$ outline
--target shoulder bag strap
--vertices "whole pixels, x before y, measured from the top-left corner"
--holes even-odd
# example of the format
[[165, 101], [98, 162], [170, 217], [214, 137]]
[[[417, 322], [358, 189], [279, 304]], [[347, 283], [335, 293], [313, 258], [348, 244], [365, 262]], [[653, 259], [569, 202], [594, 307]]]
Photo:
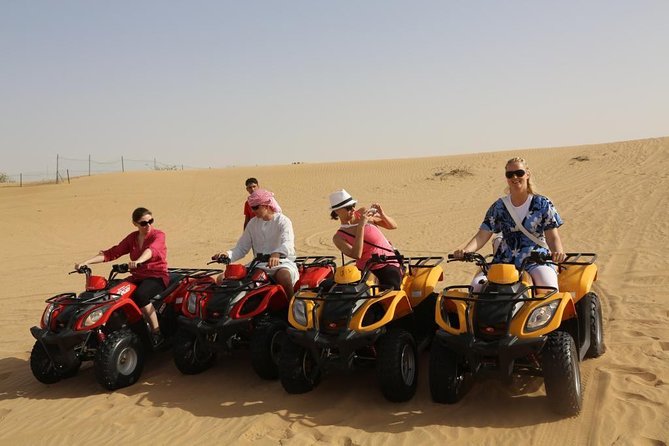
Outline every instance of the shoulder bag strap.
[[[392, 250], [375, 244], [368, 241], [363, 238], [363, 242], [367, 244], [377, 248], [388, 252], [396, 252]], [[356, 236], [342, 229], [340, 229], [336, 232], [340, 232], [355, 238]]]
[[515, 211], [512, 206], [509, 196], [503, 196], [502, 200], [509, 214], [510, 214], [516, 225], [516, 229], [520, 230], [521, 232], [536, 244], [544, 248], [549, 249], [549, 248], [545, 240], [539, 238], [529, 232], [523, 225]]

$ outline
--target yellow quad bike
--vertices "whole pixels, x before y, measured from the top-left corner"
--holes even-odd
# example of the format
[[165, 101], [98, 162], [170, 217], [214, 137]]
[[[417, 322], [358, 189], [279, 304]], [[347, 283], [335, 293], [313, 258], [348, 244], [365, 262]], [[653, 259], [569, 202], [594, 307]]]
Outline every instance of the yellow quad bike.
[[439, 328], [430, 350], [429, 382], [432, 399], [440, 403], [457, 403], [470, 387], [477, 375], [491, 375], [508, 382], [516, 375], [543, 376], [549, 405], [557, 413], [569, 416], [578, 415], [582, 406], [582, 391], [579, 362], [586, 357], [598, 357], [604, 352], [601, 303], [591, 287], [597, 276], [596, 253], [568, 253], [566, 260], [559, 265], [558, 288], [534, 286], [525, 268], [531, 263], [551, 263], [546, 255], [534, 252], [523, 263], [519, 272], [513, 264], [488, 264], [482, 255], [474, 253], [466, 253], [462, 261], [475, 262], [486, 273], [488, 281], [479, 292], [473, 292], [471, 286], [450, 286], [445, 288], [437, 300], [435, 316]]
[[[407, 401], [416, 393], [418, 352], [428, 346], [436, 330], [434, 311], [437, 294], [434, 290], [437, 282], [443, 280], [442, 257], [415, 257], [408, 259], [398, 256], [374, 256], [367, 264], [362, 272], [350, 263], [336, 269], [334, 280], [318, 288], [303, 289], [296, 293], [290, 304], [288, 315], [290, 325], [281, 352], [279, 363], [279, 375], [284, 389], [291, 394], [305, 393], [317, 386], [323, 373], [335, 369], [352, 370], [362, 367], [375, 367], [382, 393], [390, 401]], [[368, 280], [373, 266], [397, 260], [404, 265], [405, 271], [400, 290], [382, 290]]]

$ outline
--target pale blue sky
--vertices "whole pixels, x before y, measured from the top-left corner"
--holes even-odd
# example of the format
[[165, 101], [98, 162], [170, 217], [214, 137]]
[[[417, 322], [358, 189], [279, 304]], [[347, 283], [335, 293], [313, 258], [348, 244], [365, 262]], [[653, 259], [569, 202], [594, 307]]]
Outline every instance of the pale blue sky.
[[203, 167], [426, 156], [533, 147], [572, 145], [669, 135], [669, 1], [282, 1], [0, 1], [0, 171], [11, 174], [40, 170], [55, 163], [55, 153], [72, 158], [116, 159], [121, 156]]

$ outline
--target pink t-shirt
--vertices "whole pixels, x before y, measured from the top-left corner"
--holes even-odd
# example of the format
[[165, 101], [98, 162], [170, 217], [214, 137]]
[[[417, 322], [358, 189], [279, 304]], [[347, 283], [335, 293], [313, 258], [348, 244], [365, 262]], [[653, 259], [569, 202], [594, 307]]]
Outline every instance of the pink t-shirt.
[[[356, 260], [356, 266], [361, 270], [364, 268], [367, 262], [371, 258], [373, 254], [391, 256], [395, 255], [393, 247], [376, 225], [367, 223], [364, 228], [364, 240], [368, 243], [363, 243], [363, 248], [361, 257]], [[349, 244], [353, 245], [355, 240], [355, 234], [356, 228], [355, 226], [348, 228], [341, 228], [338, 232]], [[382, 268], [388, 264], [377, 264], [371, 267], [372, 270]], [[398, 261], [388, 262], [400, 266]]]
[[138, 281], [148, 278], [157, 278], [162, 279], [166, 287], [169, 283], [169, 275], [167, 271], [167, 251], [164, 232], [154, 228], [147, 235], [141, 247], [138, 243], [138, 237], [139, 231], [134, 231], [127, 236], [117, 245], [102, 252], [106, 262], [114, 260], [125, 254], [129, 254], [131, 260], [137, 260], [145, 249], [150, 248], [152, 252], [152, 257], [148, 261], [144, 262], [137, 268], [131, 271], [131, 280]]

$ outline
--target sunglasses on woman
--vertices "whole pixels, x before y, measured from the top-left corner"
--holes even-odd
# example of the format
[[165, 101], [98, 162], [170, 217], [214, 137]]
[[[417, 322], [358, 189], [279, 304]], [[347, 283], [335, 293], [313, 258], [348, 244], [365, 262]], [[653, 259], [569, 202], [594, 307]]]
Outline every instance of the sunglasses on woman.
[[521, 169], [513, 171], [506, 171], [505, 174], [506, 178], [509, 179], [513, 178], [515, 176], [519, 178], [525, 176], [526, 172], [525, 170]]
[[350, 211], [354, 210], [355, 206], [353, 205], [348, 205], [350, 206], [346, 206], [344, 209], [348, 211]]
[[145, 227], [154, 223], [154, 219], [152, 218], [149, 220], [145, 221], [141, 221], [137, 222], [137, 224], [143, 227]]

